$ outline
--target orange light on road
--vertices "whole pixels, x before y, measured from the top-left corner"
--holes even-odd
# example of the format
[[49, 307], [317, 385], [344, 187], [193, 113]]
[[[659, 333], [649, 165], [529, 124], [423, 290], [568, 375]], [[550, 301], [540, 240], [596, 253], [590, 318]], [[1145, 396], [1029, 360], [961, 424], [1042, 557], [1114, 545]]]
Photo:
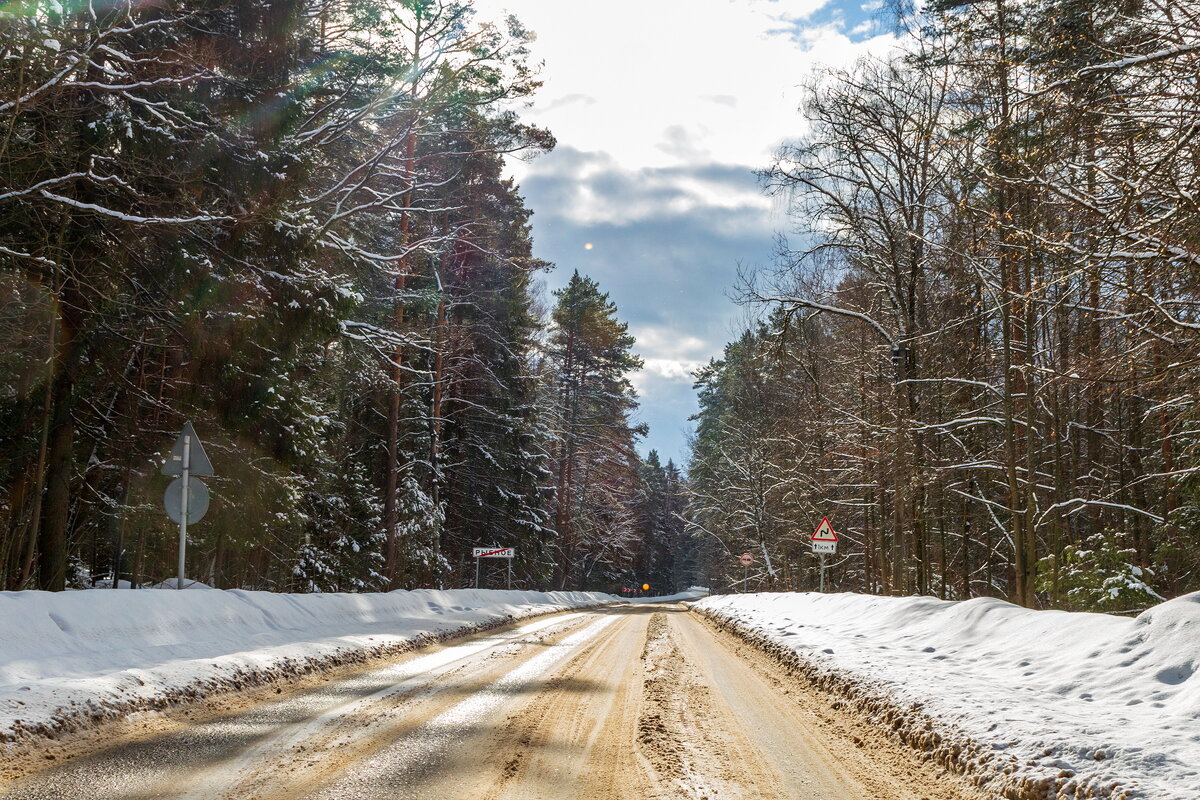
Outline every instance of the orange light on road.
[[650, 587], [648, 584], [643, 584], [642, 588], [644, 592], [645, 591], [649, 591]]

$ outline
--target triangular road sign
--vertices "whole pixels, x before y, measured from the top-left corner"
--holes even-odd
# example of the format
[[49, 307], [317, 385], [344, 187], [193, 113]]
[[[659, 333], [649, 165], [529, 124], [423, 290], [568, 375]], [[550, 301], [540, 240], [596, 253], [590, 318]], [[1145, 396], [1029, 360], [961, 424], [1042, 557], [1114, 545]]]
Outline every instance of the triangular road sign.
[[213, 467], [206, 454], [193, 426], [190, 421], [185, 423], [182, 431], [173, 447], [171, 454], [161, 469], [161, 473], [165, 475], [182, 475], [185, 437], [190, 437], [190, 459], [189, 470], [191, 475], [202, 476], [214, 475]]
[[838, 537], [831, 524], [828, 518], [825, 517], [811, 536], [811, 541], [817, 541], [838, 542]]

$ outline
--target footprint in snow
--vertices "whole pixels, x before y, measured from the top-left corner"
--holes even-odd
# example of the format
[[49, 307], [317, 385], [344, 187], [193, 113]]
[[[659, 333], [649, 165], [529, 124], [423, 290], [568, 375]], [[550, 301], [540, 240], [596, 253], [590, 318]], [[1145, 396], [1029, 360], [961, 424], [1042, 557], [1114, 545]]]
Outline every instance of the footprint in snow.
[[1155, 675], [1155, 679], [1164, 684], [1169, 685], [1177, 685], [1182, 683], [1190, 678], [1196, 669], [1190, 664], [1182, 666], [1174, 667], [1161, 670]]

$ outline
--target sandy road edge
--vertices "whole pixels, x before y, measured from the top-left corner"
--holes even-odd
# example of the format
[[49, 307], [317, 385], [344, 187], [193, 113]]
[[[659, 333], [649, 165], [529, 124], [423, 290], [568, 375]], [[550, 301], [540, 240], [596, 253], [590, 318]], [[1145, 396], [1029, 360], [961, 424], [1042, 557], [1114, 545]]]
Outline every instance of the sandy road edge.
[[[450, 642], [540, 617], [612, 606], [611, 602], [590, 605], [534, 607], [526, 613], [505, 614], [482, 622], [469, 623], [442, 631], [423, 633], [403, 640], [368, 646], [348, 646], [328, 655], [299, 658], [284, 657], [259, 667], [244, 669], [196, 680], [157, 695], [62, 706], [55, 710], [49, 720], [25, 723], [0, 731], [0, 756], [10, 763], [55, 756], [44, 752], [52, 746], [96, 739], [114, 725], [124, 721], [133, 714], [179, 710], [230, 694], [275, 688], [277, 693], [312, 678], [344, 669], [365, 667], [372, 662], [394, 658], [432, 645]], [[0, 774], [0, 782], [10, 777]]]
[[874, 725], [891, 731], [895, 738], [916, 755], [968, 780], [987, 797], [1003, 800], [1124, 800], [1140, 796], [1111, 782], [1101, 785], [1079, 781], [1068, 770], [1052, 775], [1030, 774], [1027, 766], [1011, 755], [997, 751], [991, 745], [979, 742], [955, 727], [926, 714], [918, 703], [900, 701], [888, 693], [884, 687], [845, 671], [840, 671], [770, 638], [764, 631], [722, 612], [685, 603], [688, 608], [716, 628], [733, 635], [762, 652], [785, 669], [789, 675], [834, 698], [833, 707], [859, 716]]

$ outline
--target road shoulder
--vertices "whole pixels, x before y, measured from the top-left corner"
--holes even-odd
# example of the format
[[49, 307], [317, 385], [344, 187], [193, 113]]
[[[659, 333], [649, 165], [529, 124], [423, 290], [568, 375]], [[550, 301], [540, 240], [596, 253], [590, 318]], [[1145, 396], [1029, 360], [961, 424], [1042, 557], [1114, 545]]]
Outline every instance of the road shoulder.
[[920, 746], [926, 739], [905, 729], [900, 718], [880, 706], [857, 702], [856, 696], [838, 690], [842, 687], [814, 680], [812, 671], [791, 651], [772, 646], [768, 640], [757, 638], [717, 617], [693, 608], [688, 617], [692, 625], [706, 629], [724, 652], [745, 664], [758, 678], [788, 700], [788, 714], [795, 717], [797, 725], [810, 732], [809, 740], [823, 751], [846, 777], [864, 786], [864, 797], [927, 800], [992, 800], [965, 775], [937, 758], [939, 752]]

